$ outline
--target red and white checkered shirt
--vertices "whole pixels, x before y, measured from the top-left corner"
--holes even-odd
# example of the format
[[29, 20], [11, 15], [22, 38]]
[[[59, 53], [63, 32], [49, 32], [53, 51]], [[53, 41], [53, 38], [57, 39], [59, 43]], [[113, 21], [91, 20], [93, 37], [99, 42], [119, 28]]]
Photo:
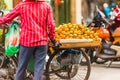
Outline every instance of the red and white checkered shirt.
[[21, 23], [20, 28], [21, 26], [20, 40], [20, 44], [26, 46], [33, 46], [46, 45], [48, 43], [48, 39], [54, 40], [55, 38], [55, 25], [52, 12], [51, 6], [47, 3], [43, 1], [38, 1], [40, 2], [22, 2], [15, 7], [12, 11], [2, 18], [0, 18], [0, 24], [3, 24], [10, 21], [15, 18], [15, 17], [20, 16]]

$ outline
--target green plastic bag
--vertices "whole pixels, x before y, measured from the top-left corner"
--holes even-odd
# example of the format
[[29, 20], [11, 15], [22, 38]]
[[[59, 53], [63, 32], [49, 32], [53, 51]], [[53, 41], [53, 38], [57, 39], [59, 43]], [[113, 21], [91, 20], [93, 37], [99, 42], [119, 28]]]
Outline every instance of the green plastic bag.
[[19, 32], [20, 34], [19, 28], [17, 23], [12, 23], [8, 32], [6, 33], [5, 38], [5, 55], [9, 57], [12, 56], [14, 56], [17, 52], [18, 54], [19, 48], [19, 39], [20, 35]]

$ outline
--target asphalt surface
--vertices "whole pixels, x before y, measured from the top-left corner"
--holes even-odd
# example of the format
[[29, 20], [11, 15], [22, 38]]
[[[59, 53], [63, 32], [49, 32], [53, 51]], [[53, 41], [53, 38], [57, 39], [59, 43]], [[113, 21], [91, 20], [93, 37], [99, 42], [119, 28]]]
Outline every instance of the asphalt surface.
[[109, 62], [108, 62], [105, 64], [94, 64], [96, 63], [92, 64], [91, 65], [91, 74], [89, 78], [89, 80], [120, 80], [120, 61], [118, 62], [113, 62], [111, 66], [109, 68], [108, 66]]
[[[91, 64], [91, 73], [89, 79], [90, 80], [120, 80], [120, 61], [118, 62], [113, 62], [111, 66], [109, 68], [108, 66], [109, 62], [105, 64], [97, 64], [95, 63]], [[1, 71], [0, 69], [0, 74], [5, 74], [3, 68]], [[0, 78], [0, 80], [5, 80], [1, 78]], [[80, 78], [79, 77], [79, 79], [80, 79]]]

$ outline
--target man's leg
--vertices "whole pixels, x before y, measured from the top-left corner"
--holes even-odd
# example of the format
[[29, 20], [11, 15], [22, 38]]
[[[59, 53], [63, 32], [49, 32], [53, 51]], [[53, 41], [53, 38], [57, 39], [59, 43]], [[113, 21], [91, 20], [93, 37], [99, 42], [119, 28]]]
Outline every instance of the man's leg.
[[13, 80], [24, 80], [25, 71], [27, 67], [29, 60], [33, 53], [34, 53], [35, 47], [27, 47], [20, 45], [19, 58], [18, 63], [18, 67], [16, 72], [15, 79]]
[[35, 64], [34, 71], [34, 80], [42, 80], [42, 78], [44, 67], [45, 60], [47, 51], [47, 45], [43, 45], [45, 46], [41, 46], [37, 47], [35, 54], [35, 62], [34, 66]]

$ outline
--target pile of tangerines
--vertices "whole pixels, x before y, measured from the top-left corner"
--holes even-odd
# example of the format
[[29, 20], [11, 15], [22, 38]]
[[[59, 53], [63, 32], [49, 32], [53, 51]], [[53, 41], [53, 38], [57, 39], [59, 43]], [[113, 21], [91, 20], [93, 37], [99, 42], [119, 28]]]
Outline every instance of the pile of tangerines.
[[68, 23], [69, 24], [58, 25], [60, 26], [56, 27], [56, 40], [59, 41], [61, 39], [93, 39], [94, 41], [98, 41], [101, 39], [98, 37], [98, 33], [89, 29], [90, 28], [83, 26], [85, 25], [80, 24], [76, 24]]

